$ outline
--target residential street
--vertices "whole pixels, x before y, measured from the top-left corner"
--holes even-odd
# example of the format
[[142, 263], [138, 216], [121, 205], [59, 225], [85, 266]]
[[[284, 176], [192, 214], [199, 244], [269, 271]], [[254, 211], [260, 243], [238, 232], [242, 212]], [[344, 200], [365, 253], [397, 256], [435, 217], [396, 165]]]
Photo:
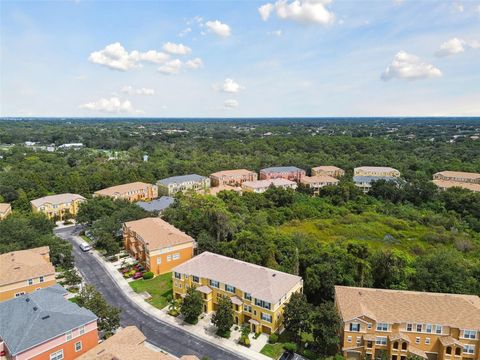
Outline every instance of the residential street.
[[122, 309], [121, 316], [121, 326], [135, 325], [144, 333], [150, 343], [176, 356], [189, 355], [193, 354], [201, 358], [207, 355], [210, 359], [227, 360], [239, 360], [245, 358], [214, 345], [158, 319], [153, 318], [146, 314], [121, 291], [102, 266], [95, 258], [88, 253], [83, 253], [73, 241], [74, 227], [55, 230], [55, 234], [64, 239], [73, 243], [73, 248], [76, 266], [84, 277], [87, 283], [94, 285], [110, 304]]

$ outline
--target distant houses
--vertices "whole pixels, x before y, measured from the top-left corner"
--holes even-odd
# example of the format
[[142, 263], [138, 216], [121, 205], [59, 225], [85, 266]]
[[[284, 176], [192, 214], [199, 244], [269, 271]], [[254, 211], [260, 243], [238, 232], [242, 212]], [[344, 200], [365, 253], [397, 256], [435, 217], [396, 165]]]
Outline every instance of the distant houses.
[[8, 203], [0, 203], [0, 220], [2, 220], [6, 218], [7, 216], [11, 214], [12, 210], [11, 205]]
[[279, 167], [272, 167], [261, 169], [259, 178], [262, 180], [268, 180], [281, 178], [292, 181], [299, 182], [302, 177], [306, 176], [305, 170], [292, 166], [281, 166]]
[[89, 310], [85, 309], [66, 299], [67, 291], [59, 285], [55, 285], [0, 303], [0, 354], [9, 360], [42, 359], [58, 360], [67, 359], [74, 359], [98, 345], [97, 316]]
[[276, 332], [281, 328], [283, 308], [293, 293], [302, 292], [303, 286], [303, 281], [301, 277], [231, 258], [208, 252], [203, 253], [176, 267], [172, 270], [173, 290], [173, 298], [180, 299], [185, 295], [188, 288], [193, 287], [202, 294], [203, 302], [203, 313], [209, 313], [216, 310], [220, 297], [227, 297], [231, 300], [234, 311], [234, 323], [238, 325], [246, 324], [252, 332], [258, 333], [262, 332], [268, 334]]
[[456, 359], [471, 360], [479, 359], [480, 349], [480, 297], [473, 295], [444, 294], [423, 292], [335, 286], [335, 304], [342, 321], [341, 350], [345, 359], [378, 359], [381, 353], [386, 359], [397, 360], [404, 360], [412, 358], [428, 360], [452, 360]]
[[191, 237], [160, 218], [155, 217], [153, 218], [146, 218], [134, 221], [126, 222], [123, 225], [123, 240], [126, 251], [143, 265], [145, 269], [152, 272], [156, 275], [162, 274], [170, 272], [172, 268], [188, 260], [194, 256], [194, 250], [196, 247], [196, 241]]
[[237, 187], [241, 186], [243, 182], [250, 181], [257, 181], [258, 177], [257, 173], [249, 170], [243, 169], [238, 169], [234, 170], [225, 170], [213, 173], [210, 176], [212, 186], [229, 185], [227, 186]]
[[458, 187], [476, 192], [480, 192], [480, 174], [478, 173], [461, 172], [455, 171], [444, 171], [433, 174], [433, 183], [442, 190], [454, 187]]
[[242, 184], [242, 191], [247, 192], [263, 193], [271, 187], [286, 189], [291, 189], [295, 190], [297, 187], [297, 182], [293, 181], [282, 178], [273, 178], [275, 179], [263, 180], [251, 181], [247, 181]]
[[311, 177], [307, 176], [303, 177], [300, 181], [300, 183], [305, 185], [306, 186], [311, 189], [314, 195], [318, 195], [322, 187], [329, 186], [337, 185], [339, 182], [339, 180], [331, 176], [323, 175], [316, 175]]
[[353, 180], [356, 186], [360, 188], [365, 194], [369, 191], [374, 181], [384, 180], [387, 181], [394, 181], [395, 183], [399, 183], [400, 172], [396, 169], [389, 167], [364, 166], [362, 167], [358, 167], [354, 169], [354, 173]]
[[48, 287], [56, 284], [55, 273], [55, 269], [50, 260], [49, 251], [49, 246], [44, 246], [36, 248], [16, 251], [0, 254], [0, 302], [12, 299], [22, 295], [34, 292], [42, 288]]
[[32, 212], [39, 212], [44, 214], [50, 219], [56, 219], [63, 220], [69, 216], [75, 217], [78, 212], [80, 204], [86, 200], [83, 196], [76, 194], [67, 193], [61, 194], [47, 196], [37, 199], [31, 201]]
[[172, 196], [179, 192], [185, 192], [189, 190], [195, 191], [204, 190], [210, 188], [210, 178], [195, 174], [188, 174], [190, 175], [175, 176], [159, 180], [157, 183], [158, 189], [160, 194], [168, 196]]
[[134, 183], [129, 183], [110, 187], [94, 192], [93, 197], [109, 197], [113, 199], [121, 199], [126, 200], [130, 202], [143, 201], [148, 201], [154, 199], [158, 197], [158, 190], [157, 186], [148, 183], [140, 182], [132, 182]]
[[335, 166], [319, 166], [311, 169], [311, 172], [312, 176], [328, 176], [332, 177], [337, 178], [341, 177], [345, 175], [345, 171], [342, 169]]

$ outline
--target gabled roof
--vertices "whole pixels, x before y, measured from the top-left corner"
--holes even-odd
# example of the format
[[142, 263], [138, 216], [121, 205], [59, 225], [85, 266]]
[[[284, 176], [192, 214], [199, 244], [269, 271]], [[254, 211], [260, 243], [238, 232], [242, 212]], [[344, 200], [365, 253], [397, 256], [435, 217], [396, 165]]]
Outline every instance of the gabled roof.
[[172, 271], [190, 275], [195, 275], [203, 278], [212, 279], [235, 287], [245, 292], [249, 293], [254, 297], [275, 304], [298, 284], [302, 282], [301, 277], [231, 258], [208, 252], [203, 253], [174, 268]]
[[266, 188], [270, 187], [272, 185], [277, 187], [284, 186], [296, 186], [296, 182], [282, 178], [277, 178], [275, 179], [262, 180], [248, 181], [245, 182], [241, 185], [244, 187], [259, 189]]
[[394, 323], [429, 323], [463, 329], [480, 330], [480, 297], [473, 295], [464, 295], [408, 291], [365, 288], [340, 286], [335, 286], [335, 297], [343, 320], [347, 321], [362, 316], [367, 312], [379, 322]]
[[249, 175], [253, 173], [254, 175], [255, 173], [254, 172], [246, 169], [236, 169], [232, 170], [224, 170], [216, 172], [211, 174], [211, 176], [218, 177], [220, 177], [219, 178], [224, 176], [231, 177]]
[[165, 196], [160, 197], [160, 198], [147, 202], [142, 201], [136, 202], [136, 205], [149, 212], [157, 211], [161, 211], [164, 210], [173, 204], [175, 199], [173, 197]]
[[474, 180], [475, 179], [480, 179], [480, 173], [463, 172], [457, 171], [442, 171], [435, 174], [433, 175], [441, 175], [447, 177], [470, 179]]
[[395, 172], [400, 172], [396, 169], [391, 167], [373, 166], [360, 166], [362, 167], [358, 167], [354, 168], [354, 171], [359, 171], [357, 170], [372, 172], [376, 172], [381, 171], [386, 172], [384, 171]]
[[35, 207], [39, 207], [47, 203], [54, 205], [69, 203], [75, 200], [84, 200], [86, 199], [82, 196], [77, 194], [68, 193], [64, 193], [66, 194], [60, 194], [47, 196], [33, 200], [31, 202]]
[[49, 247], [47, 246], [32, 249], [16, 251], [0, 255], [0, 286], [14, 283], [43, 276], [52, 275], [55, 273], [55, 269], [51, 262], [47, 261], [49, 253]]
[[195, 174], [191, 174], [187, 175], [175, 176], [159, 180], [156, 184], [160, 184], [168, 186], [170, 184], [181, 184], [185, 182], [189, 182], [193, 181], [198, 182], [202, 181], [207, 178], [203, 176]]
[[302, 178], [300, 182], [304, 184], [327, 183], [337, 183], [340, 181], [339, 180], [333, 177], [325, 175], [318, 175], [316, 176], [306, 176]]
[[316, 166], [318, 167], [313, 167], [312, 170], [316, 170], [331, 171], [337, 171], [342, 170], [342, 171], [344, 170], [340, 168], [335, 166]]
[[261, 172], [274, 173], [294, 172], [298, 172], [305, 171], [295, 166], [280, 166], [278, 167], [270, 167], [262, 169], [261, 168]]
[[10, 209], [11, 209], [11, 205], [8, 203], [0, 203], [0, 213], [4, 213]]
[[435, 185], [441, 188], [448, 188], [457, 187], [465, 189], [476, 192], [480, 192], [480, 184], [467, 182], [444, 180], [436, 179], [432, 181]]
[[147, 249], [151, 251], [164, 248], [166, 247], [178, 245], [191, 242], [194, 243], [194, 239], [185, 233], [163, 220], [157, 217], [150, 217], [134, 221], [123, 223], [126, 227], [141, 237]]
[[0, 303], [0, 338], [2, 338], [10, 352], [14, 356], [36, 346], [56, 337], [62, 335], [71, 330], [92, 322], [98, 318], [91, 311], [81, 307], [64, 298], [67, 292], [59, 285], [53, 286], [41, 289], [31, 294], [28, 294]]
[[136, 191], [145, 190], [145, 191], [150, 187], [155, 186], [153, 185], [148, 183], [140, 182], [132, 182], [134, 183], [130, 183], [118, 185], [99, 190], [94, 192], [94, 194], [106, 196], [110, 196], [121, 195], [125, 194], [131, 191]]

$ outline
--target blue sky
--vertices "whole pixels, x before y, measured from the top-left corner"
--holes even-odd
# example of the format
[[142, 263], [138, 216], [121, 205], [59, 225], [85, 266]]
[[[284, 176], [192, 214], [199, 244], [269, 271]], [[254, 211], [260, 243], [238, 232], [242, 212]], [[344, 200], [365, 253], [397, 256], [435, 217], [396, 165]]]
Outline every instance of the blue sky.
[[415, 116], [480, 115], [480, 1], [402, 1], [396, 0], [358, 1], [322, 0], [235, 1], [6, 1], [0, 0], [0, 116], [115, 116], [202, 117], [255, 116]]

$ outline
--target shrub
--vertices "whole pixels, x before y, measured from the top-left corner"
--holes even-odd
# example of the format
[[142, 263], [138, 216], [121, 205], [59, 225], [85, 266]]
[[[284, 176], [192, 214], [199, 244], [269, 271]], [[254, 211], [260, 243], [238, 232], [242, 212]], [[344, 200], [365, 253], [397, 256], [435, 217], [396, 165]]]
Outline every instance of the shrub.
[[242, 335], [239, 339], [239, 344], [247, 347], [250, 347], [251, 343], [249, 338], [247, 337], [249, 336], [246, 336]]
[[278, 340], [278, 335], [274, 333], [270, 335], [268, 341], [271, 344], [275, 344]]
[[154, 276], [153, 272], [148, 271], [150, 272], [145, 272], [143, 275], [143, 279], [145, 280], [152, 279]]
[[283, 346], [284, 349], [291, 352], [296, 352], [297, 350], [297, 345], [295, 343], [287, 342], [288, 343], [284, 343]]

